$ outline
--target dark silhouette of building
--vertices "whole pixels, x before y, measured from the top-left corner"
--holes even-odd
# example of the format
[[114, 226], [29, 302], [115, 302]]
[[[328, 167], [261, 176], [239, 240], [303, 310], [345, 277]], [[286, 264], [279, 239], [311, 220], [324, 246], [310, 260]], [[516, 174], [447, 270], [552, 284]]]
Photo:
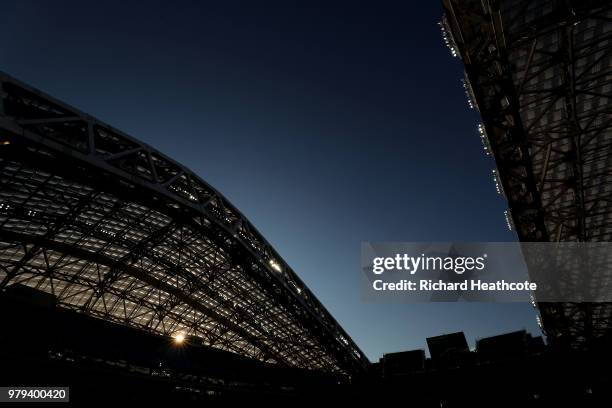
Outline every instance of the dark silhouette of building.
[[430, 358], [425, 359], [424, 349], [386, 354], [378, 362], [371, 365], [366, 386], [356, 387], [362, 392], [345, 395], [374, 403], [393, 403], [398, 397], [409, 401], [412, 406], [420, 407], [509, 406], [564, 406], [571, 403], [581, 406], [604, 406], [612, 396], [612, 382], [607, 372], [612, 359], [612, 351], [609, 338], [598, 338], [588, 350], [561, 349], [545, 345], [540, 336], [534, 337], [523, 330], [476, 340], [476, 350], [469, 351], [463, 332], [427, 338]]
[[460, 366], [469, 355], [470, 351], [464, 334], [463, 332], [457, 332], [428, 338], [426, 339], [430, 353], [432, 363], [437, 367], [455, 367]]
[[476, 342], [476, 350], [479, 361], [483, 362], [492, 361], [498, 361], [517, 358], [522, 358], [532, 353], [536, 353], [543, 350], [544, 344], [541, 336], [533, 337], [524, 330], [522, 330], [481, 339]]
[[382, 371], [377, 374], [387, 377], [400, 374], [406, 374], [418, 371], [423, 371], [425, 368], [425, 363], [426, 359], [424, 350], [419, 349], [415, 350], [392, 353], [386, 353], [380, 361], [380, 364]]

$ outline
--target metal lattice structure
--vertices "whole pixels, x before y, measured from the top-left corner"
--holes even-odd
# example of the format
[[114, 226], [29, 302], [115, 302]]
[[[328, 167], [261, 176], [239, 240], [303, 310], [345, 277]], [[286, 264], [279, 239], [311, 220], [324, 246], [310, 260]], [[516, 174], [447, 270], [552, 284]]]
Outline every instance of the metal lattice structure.
[[[471, 105], [481, 113], [483, 124], [480, 128], [486, 150], [494, 155], [497, 166], [498, 191], [505, 193], [509, 206], [508, 223], [515, 228], [520, 240], [530, 242], [554, 241], [601, 242], [612, 241], [612, 47], [612, 2], [596, 0], [509, 0], [505, 1], [477, 0], [444, 0], [445, 16], [442, 23], [446, 41], [454, 55], [459, 56], [465, 65], [466, 89]], [[609, 332], [612, 325], [612, 306], [608, 303], [539, 303], [539, 308], [544, 329], [551, 343], [575, 346], [588, 345], [590, 341]], [[567, 279], [581, 279], [574, 276]]]
[[102, 318], [171, 336], [178, 334], [201, 339], [203, 344], [272, 363], [353, 375], [363, 371], [369, 361], [306, 286], [240, 212], [218, 192], [188, 169], [147, 145], [91, 117], [4, 74], [0, 75], [0, 288], [21, 284], [54, 294], [61, 306]]

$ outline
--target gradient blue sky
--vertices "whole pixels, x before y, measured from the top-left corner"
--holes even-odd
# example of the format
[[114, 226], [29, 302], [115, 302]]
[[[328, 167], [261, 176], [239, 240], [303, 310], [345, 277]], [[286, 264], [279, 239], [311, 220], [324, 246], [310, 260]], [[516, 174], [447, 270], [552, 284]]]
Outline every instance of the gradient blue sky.
[[461, 84], [462, 66], [443, 45], [437, 23], [443, 13], [439, 1], [405, 2], [307, 1], [182, 2], [17, 1], [0, 3], [0, 69], [83, 110], [157, 148], [186, 165], [218, 189], [247, 216], [321, 300], [372, 361], [386, 352], [425, 347], [425, 337], [463, 330], [469, 340], [523, 328], [539, 334], [533, 309], [528, 304], [372, 304], [360, 302], [360, 241], [505, 241], [515, 239], [504, 224], [505, 202], [497, 195], [491, 178], [492, 161], [484, 155], [476, 129], [479, 117], [468, 108]]

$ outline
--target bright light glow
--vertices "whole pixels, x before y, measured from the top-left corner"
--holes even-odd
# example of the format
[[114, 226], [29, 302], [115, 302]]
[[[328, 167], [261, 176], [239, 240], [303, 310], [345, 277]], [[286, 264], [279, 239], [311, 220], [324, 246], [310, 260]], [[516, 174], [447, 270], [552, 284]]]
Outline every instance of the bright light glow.
[[182, 344], [184, 341], [185, 340], [185, 336], [183, 334], [179, 333], [174, 336], [174, 342], [177, 344]]
[[490, 145], [486, 132], [485, 128], [483, 124], [479, 124], [478, 127], [478, 131], [480, 135], [481, 141], [486, 155], [490, 155]]
[[497, 170], [493, 169], [492, 172], [493, 178], [495, 185], [496, 190], [498, 194], [503, 195], [503, 187], [500, 180]]
[[511, 231], [513, 231], [513, 224], [511, 215], [510, 210], [505, 210], [504, 213], [508, 229]]
[[275, 270], [278, 272], [281, 272], [282, 270], [281, 266], [274, 260], [272, 258], [269, 262], [270, 266]]

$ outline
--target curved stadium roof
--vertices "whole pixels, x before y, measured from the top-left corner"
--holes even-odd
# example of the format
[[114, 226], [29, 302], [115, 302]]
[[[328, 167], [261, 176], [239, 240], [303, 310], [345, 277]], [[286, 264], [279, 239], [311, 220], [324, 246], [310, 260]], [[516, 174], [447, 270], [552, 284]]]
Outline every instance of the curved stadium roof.
[[239, 211], [218, 192], [188, 169], [145, 144], [91, 117], [0, 72], [0, 251], [0, 288], [22, 284], [54, 294], [62, 306], [105, 319], [168, 335], [182, 334], [201, 337], [203, 344], [269, 362], [298, 367], [351, 374], [363, 370], [368, 360], [300, 279]]

